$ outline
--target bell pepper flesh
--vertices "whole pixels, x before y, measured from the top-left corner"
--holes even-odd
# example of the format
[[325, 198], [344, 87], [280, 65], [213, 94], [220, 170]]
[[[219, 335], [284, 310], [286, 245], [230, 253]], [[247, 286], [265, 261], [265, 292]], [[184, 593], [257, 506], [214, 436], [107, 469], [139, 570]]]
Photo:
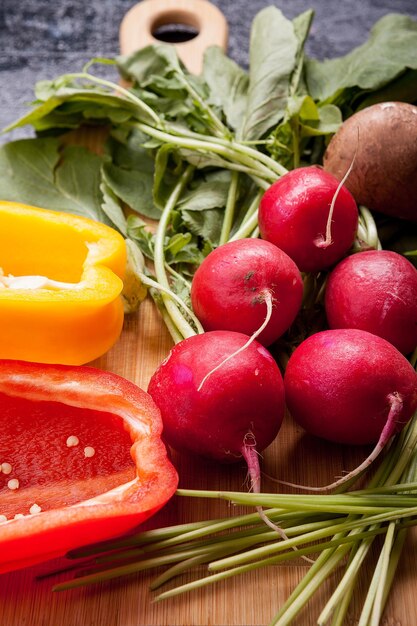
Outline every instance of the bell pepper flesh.
[[[178, 484], [178, 476], [167, 456], [167, 451], [161, 439], [162, 423], [159, 411], [149, 395], [132, 383], [114, 374], [86, 366], [67, 366], [0, 360], [0, 468], [0, 514], [8, 520], [0, 522], [0, 573], [31, 565], [63, 555], [69, 550], [90, 543], [114, 537], [134, 528], [154, 514], [171, 498]], [[40, 512], [32, 511], [39, 506]]]
[[124, 239], [117, 231], [101, 223], [75, 215], [31, 207], [16, 203], [0, 201], [0, 266], [4, 276], [29, 277], [43, 276], [53, 281], [67, 283], [66, 287], [17, 288], [0, 286], [0, 358], [49, 363], [73, 364], [77, 365], [87, 363], [107, 352], [117, 340], [122, 329], [124, 316], [121, 294], [126, 263], [126, 248]]

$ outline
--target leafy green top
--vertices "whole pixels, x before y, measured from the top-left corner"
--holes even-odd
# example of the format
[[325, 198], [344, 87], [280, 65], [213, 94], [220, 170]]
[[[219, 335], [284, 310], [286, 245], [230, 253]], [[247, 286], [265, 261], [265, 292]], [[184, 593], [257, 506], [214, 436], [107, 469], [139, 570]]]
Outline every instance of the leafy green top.
[[[0, 198], [81, 214], [113, 225], [155, 263], [157, 282], [188, 301], [189, 281], [197, 264], [216, 246], [234, 237], [257, 236], [257, 207], [262, 191], [289, 169], [320, 161], [327, 138], [336, 131], [344, 117], [373, 99], [393, 95], [412, 102], [417, 97], [415, 52], [417, 41], [417, 23], [402, 15], [388, 14], [375, 25], [367, 42], [343, 57], [322, 62], [306, 58], [304, 49], [314, 14], [309, 10], [290, 21], [276, 7], [263, 9], [252, 22], [249, 72], [242, 69], [215, 46], [206, 50], [202, 75], [190, 75], [170, 45], [153, 45], [116, 59], [93, 59], [83, 71], [36, 84], [34, 108], [7, 129], [30, 124], [37, 134], [36, 138], [11, 142], [0, 147]], [[86, 126], [105, 128], [107, 138], [99, 155], [80, 146], [66, 145], [67, 132]], [[105, 64], [119, 72], [114, 81], [98, 77], [91, 70], [95, 63]], [[148, 224], [149, 218], [158, 222], [156, 235]], [[168, 295], [159, 296], [160, 305], [166, 308]], [[174, 338], [183, 336], [182, 330], [171, 328]], [[119, 83], [120, 76], [130, 85], [126, 88]]]

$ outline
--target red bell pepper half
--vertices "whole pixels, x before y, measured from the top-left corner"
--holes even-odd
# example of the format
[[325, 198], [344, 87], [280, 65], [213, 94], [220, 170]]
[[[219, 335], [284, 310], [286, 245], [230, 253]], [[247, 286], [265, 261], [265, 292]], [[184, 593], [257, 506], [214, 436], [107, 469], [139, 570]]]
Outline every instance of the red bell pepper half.
[[161, 439], [162, 423], [159, 411], [149, 395], [132, 383], [114, 374], [90, 367], [46, 365], [19, 361], [0, 360], [0, 572], [16, 569], [63, 555], [70, 549], [116, 536], [134, 528], [155, 513], [171, 498], [178, 484], [177, 474], [167, 456], [167, 451]]

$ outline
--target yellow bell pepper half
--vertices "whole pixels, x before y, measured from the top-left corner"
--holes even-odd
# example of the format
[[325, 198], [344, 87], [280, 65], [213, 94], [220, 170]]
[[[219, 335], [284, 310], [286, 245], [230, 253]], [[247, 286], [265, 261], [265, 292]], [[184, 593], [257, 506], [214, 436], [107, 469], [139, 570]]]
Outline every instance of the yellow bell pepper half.
[[124, 315], [121, 295], [126, 264], [126, 247], [123, 237], [110, 227], [86, 218], [10, 202], [0, 201], [0, 358], [74, 365], [86, 363], [105, 353], [117, 340], [122, 329]]

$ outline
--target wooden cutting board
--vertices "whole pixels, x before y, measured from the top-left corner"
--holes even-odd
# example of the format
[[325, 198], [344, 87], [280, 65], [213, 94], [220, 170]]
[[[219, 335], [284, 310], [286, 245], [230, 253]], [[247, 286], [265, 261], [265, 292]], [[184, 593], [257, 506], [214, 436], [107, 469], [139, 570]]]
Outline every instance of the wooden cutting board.
[[[308, 569], [308, 564], [298, 560], [290, 565], [275, 566], [254, 572], [160, 603], [153, 603], [153, 595], [149, 590], [149, 583], [159, 572], [138, 574], [101, 584], [65, 592], [53, 593], [50, 587], [68, 576], [36, 580], [36, 576], [55, 568], [59, 562], [50, 563], [0, 576], [0, 625], [8, 626], [251, 626], [267, 624]], [[325, 484], [346, 469], [353, 467], [365, 450], [352, 450], [309, 439], [287, 418], [276, 442], [263, 453], [263, 469], [267, 474], [306, 484]], [[95, 366], [115, 372], [146, 388], [149, 378], [171, 347], [171, 341], [152, 303], [145, 300], [137, 314], [127, 317], [121, 340], [107, 355], [94, 362]], [[412, 530], [408, 537], [382, 626], [414, 626], [417, 622], [416, 566], [417, 552], [417, 532]], [[246, 473], [243, 464], [223, 467], [174, 454], [173, 459], [179, 471], [181, 488], [244, 490]], [[152, 520], [152, 525], [160, 526], [234, 515], [226, 503], [175, 497], [170, 504]], [[294, 622], [294, 626], [313, 626], [320, 611], [342, 572], [339, 571], [327, 581], [315, 598]], [[359, 581], [352, 608], [345, 626], [355, 626], [370, 578], [363, 576]], [[275, 485], [265, 480], [263, 490], [276, 491]], [[375, 561], [373, 554], [365, 571], [370, 574]]]
[[[0, 625], [5, 626], [233, 626], [251, 626], [267, 624], [308, 569], [308, 565], [301, 560], [290, 565], [276, 566], [250, 573], [162, 603], [154, 603], [149, 584], [156, 573], [135, 574], [115, 581], [67, 592], [52, 593], [51, 586], [66, 576], [37, 580], [36, 576], [55, 567], [56, 562], [0, 576]], [[217, 43], [225, 48], [227, 40], [227, 25], [221, 13], [204, 0], [145, 0], [130, 11], [121, 24], [121, 48], [124, 53], [152, 41], [151, 32], [155, 24], [180, 22], [199, 29], [202, 38], [178, 46], [181, 56], [190, 69], [198, 72], [202, 52], [209, 43]], [[266, 474], [302, 484], [326, 484], [364, 458], [365, 450], [336, 446], [310, 439], [287, 417], [277, 440], [263, 454], [263, 468]], [[145, 389], [153, 372], [170, 350], [172, 342], [151, 300], [145, 300], [138, 312], [127, 317], [121, 338], [111, 351], [91, 365], [112, 371], [134, 382]], [[417, 622], [416, 566], [417, 552], [417, 532], [410, 531], [382, 625], [390, 626], [415, 626]], [[246, 474], [244, 464], [223, 467], [174, 454], [173, 459], [180, 476], [180, 487], [187, 488], [226, 490], [244, 490]], [[234, 515], [227, 503], [174, 497], [167, 507], [154, 518], [151, 525], [160, 526]], [[339, 572], [329, 578], [315, 598], [293, 623], [297, 626], [312, 626], [338, 580]], [[356, 625], [369, 580], [366, 575], [360, 578], [346, 626]], [[265, 480], [264, 491], [276, 491], [276, 485]], [[366, 572], [371, 573], [375, 555], [371, 555]]]

